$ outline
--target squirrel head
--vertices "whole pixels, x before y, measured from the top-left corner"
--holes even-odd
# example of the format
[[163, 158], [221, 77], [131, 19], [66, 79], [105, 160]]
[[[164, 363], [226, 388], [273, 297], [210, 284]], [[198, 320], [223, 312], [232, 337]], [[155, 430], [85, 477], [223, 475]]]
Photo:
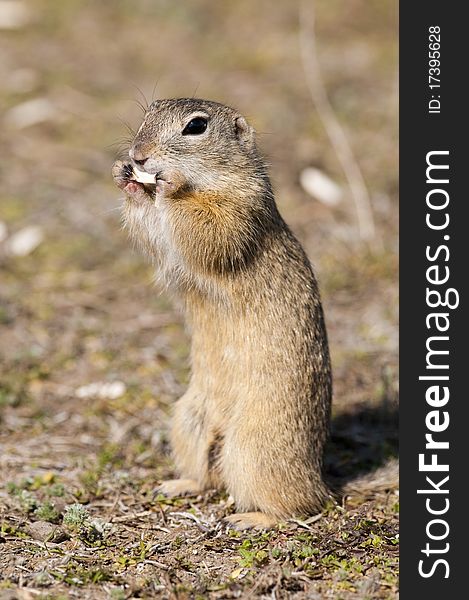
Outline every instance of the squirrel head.
[[159, 100], [150, 104], [129, 151], [129, 155], [135, 167], [152, 175], [156, 175], [157, 191], [170, 198], [184, 197], [199, 192], [220, 195], [227, 193], [243, 196], [259, 190], [259, 185], [268, 182], [265, 165], [257, 150], [254, 130], [242, 115], [230, 107], [212, 101], [180, 98]]
[[[116, 162], [113, 168], [113, 175], [118, 186], [125, 191], [128, 200], [123, 207], [123, 219], [132, 239], [149, 255], [156, 258], [163, 266], [165, 280], [171, 283], [184, 281], [193, 288], [203, 275], [218, 273], [234, 273], [246, 269], [256, 257], [268, 238], [269, 232], [278, 227], [281, 220], [276, 207], [265, 163], [257, 149], [254, 130], [236, 110], [212, 101], [185, 98], [159, 100], [152, 103], [148, 109], [129, 150], [130, 163]], [[148, 173], [155, 177], [155, 185], [145, 185]]]

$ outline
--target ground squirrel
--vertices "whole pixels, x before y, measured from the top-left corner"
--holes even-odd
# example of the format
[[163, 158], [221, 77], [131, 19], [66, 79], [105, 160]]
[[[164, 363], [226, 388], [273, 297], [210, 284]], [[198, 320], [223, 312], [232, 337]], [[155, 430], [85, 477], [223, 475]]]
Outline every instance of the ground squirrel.
[[234, 498], [238, 512], [227, 519], [235, 527], [268, 527], [282, 519], [319, 512], [330, 494], [322, 475], [322, 458], [329, 425], [332, 379], [325, 324], [317, 283], [306, 254], [278, 212], [265, 163], [256, 146], [254, 130], [236, 110], [215, 102], [196, 99], [157, 100], [150, 105], [130, 149], [128, 162], [117, 161], [113, 168], [113, 178], [126, 195], [123, 211], [124, 224], [133, 240], [155, 261], [158, 276], [181, 304], [192, 337], [191, 358], [192, 373], [188, 390], [176, 403], [170, 438], [176, 464], [182, 478], [163, 483], [160, 490], [169, 495], [196, 493], [209, 488], [225, 489]]

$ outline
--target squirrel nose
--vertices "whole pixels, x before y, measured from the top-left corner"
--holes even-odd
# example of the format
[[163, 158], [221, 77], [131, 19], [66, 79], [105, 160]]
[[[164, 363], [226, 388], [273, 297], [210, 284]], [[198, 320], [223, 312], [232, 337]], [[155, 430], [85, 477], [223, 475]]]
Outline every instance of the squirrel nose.
[[146, 161], [148, 157], [148, 149], [142, 144], [135, 144], [130, 148], [129, 153], [130, 158], [138, 165], [143, 166]]

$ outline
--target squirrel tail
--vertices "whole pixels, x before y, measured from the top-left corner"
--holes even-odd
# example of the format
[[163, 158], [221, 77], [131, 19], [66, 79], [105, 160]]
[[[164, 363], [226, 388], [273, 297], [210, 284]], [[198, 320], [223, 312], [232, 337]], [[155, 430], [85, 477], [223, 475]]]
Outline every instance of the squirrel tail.
[[340, 482], [334, 486], [340, 497], [353, 496], [370, 497], [377, 493], [393, 490], [397, 490], [399, 486], [399, 464], [397, 458], [391, 458], [384, 465], [371, 472], [354, 478], [341, 485]]

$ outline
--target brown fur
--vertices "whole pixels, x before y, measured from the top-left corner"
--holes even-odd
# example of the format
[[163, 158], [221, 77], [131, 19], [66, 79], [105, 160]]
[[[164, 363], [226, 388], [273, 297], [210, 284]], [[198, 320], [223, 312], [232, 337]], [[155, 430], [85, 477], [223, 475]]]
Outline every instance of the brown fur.
[[373, 494], [399, 488], [399, 464], [397, 458], [390, 458], [387, 462], [370, 473], [358, 476], [344, 485], [338, 485], [338, 494], [342, 496], [355, 496], [366, 497]]
[[[123, 212], [125, 225], [132, 239], [156, 262], [158, 276], [181, 303], [192, 337], [192, 375], [188, 390], [176, 404], [171, 439], [176, 465], [184, 480], [162, 484], [168, 494], [222, 487], [233, 496], [238, 510], [248, 514], [233, 516], [230, 520], [236, 526], [266, 526], [280, 519], [318, 512], [330, 494], [322, 478], [322, 454], [328, 431], [332, 381], [327, 337], [317, 283], [305, 253], [277, 210], [265, 164], [257, 149], [253, 130], [235, 110], [217, 103], [193, 99], [158, 100], [150, 106], [129, 153], [146, 171], [157, 174], [159, 182], [155, 189], [129, 182], [123, 162], [116, 162], [113, 171], [116, 182], [128, 194]], [[208, 117], [207, 132], [191, 136], [180, 134], [189, 120], [198, 114]]]

